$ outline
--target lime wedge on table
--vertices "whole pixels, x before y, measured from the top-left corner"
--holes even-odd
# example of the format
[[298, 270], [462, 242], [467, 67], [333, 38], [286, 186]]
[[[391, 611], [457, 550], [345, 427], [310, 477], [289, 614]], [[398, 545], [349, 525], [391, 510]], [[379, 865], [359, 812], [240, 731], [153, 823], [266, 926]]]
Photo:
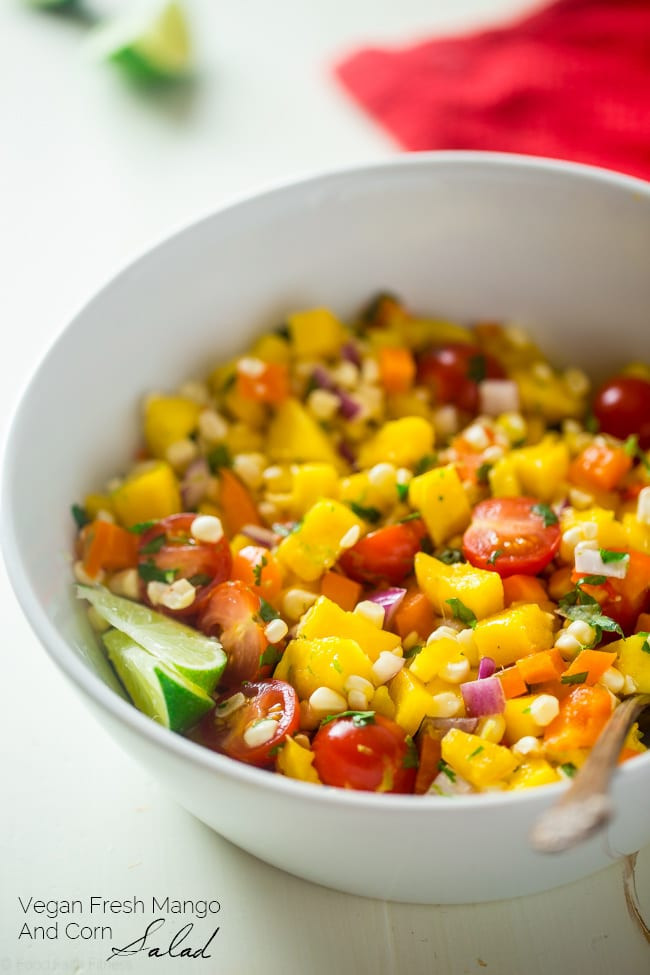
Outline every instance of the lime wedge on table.
[[98, 58], [112, 61], [122, 66], [133, 74], [144, 79], [171, 79], [185, 76], [189, 71], [191, 64], [191, 43], [186, 19], [181, 4], [174, 2], [148, 2], [138, 4], [135, 9], [97, 28], [93, 33], [88, 45], [89, 51]]
[[124, 633], [112, 628], [102, 638], [112, 663], [136, 707], [157, 722], [173, 730], [181, 731], [195, 723], [214, 706], [214, 702], [209, 695], [172, 668], [158, 660]]
[[214, 690], [227, 662], [226, 654], [218, 641], [136, 602], [114, 595], [108, 589], [77, 586], [77, 595], [91, 603], [100, 615], [115, 628], [128, 636], [156, 660], [208, 694]]

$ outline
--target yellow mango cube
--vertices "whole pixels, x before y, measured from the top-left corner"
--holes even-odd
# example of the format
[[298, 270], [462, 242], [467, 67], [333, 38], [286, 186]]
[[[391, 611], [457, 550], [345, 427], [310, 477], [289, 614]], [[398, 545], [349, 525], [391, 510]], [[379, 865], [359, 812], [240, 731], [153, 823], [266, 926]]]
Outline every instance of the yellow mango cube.
[[277, 770], [287, 776], [302, 781], [310, 782], [316, 784], [323, 784], [313, 766], [314, 754], [311, 750], [300, 745], [291, 737], [287, 737], [278, 754], [276, 765]]
[[343, 470], [345, 466], [327, 436], [298, 400], [290, 397], [279, 406], [274, 417], [269, 424], [266, 448], [269, 456], [273, 461], [295, 463], [314, 461], [321, 461], [331, 464], [338, 470]]
[[161, 519], [182, 510], [181, 499], [177, 478], [169, 464], [164, 461], [156, 461], [145, 465], [139, 465], [110, 496], [113, 508], [119, 523], [127, 527], [146, 521]]
[[388, 689], [395, 708], [394, 720], [407, 734], [414, 735], [425, 717], [432, 716], [435, 708], [432, 696], [419, 679], [408, 671], [403, 669], [389, 682]]
[[411, 506], [420, 511], [429, 533], [436, 546], [444, 544], [451, 536], [463, 532], [471, 521], [471, 509], [467, 495], [454, 465], [447, 465], [427, 472], [412, 479], [409, 485], [409, 499]]
[[316, 308], [308, 310], [296, 312], [288, 317], [287, 324], [295, 357], [302, 359], [313, 359], [336, 356], [345, 340], [345, 331], [341, 323], [329, 309], [323, 308]]
[[371, 439], [362, 445], [359, 456], [360, 467], [369, 468], [380, 462], [390, 462], [399, 467], [411, 467], [421, 458], [432, 451], [434, 440], [434, 429], [430, 422], [419, 416], [412, 416], [386, 422]]
[[307, 700], [318, 687], [325, 687], [344, 695], [346, 680], [353, 675], [357, 675], [372, 681], [372, 662], [356, 641], [336, 636], [332, 636], [316, 639], [310, 639], [300, 636], [289, 643], [274, 673], [274, 678], [292, 683], [300, 700]]
[[153, 456], [164, 459], [168, 448], [174, 443], [187, 438], [197, 427], [201, 407], [193, 401], [179, 396], [150, 396], [145, 403], [144, 416], [144, 434], [147, 445]]
[[650, 525], [644, 522], [639, 521], [635, 513], [625, 513], [622, 519], [622, 528], [625, 538], [623, 543], [611, 543], [603, 544], [603, 547], [610, 548], [630, 548], [646, 554], [650, 554]]
[[538, 651], [549, 649], [555, 644], [551, 617], [535, 603], [520, 603], [502, 612], [481, 620], [474, 629], [474, 640], [480, 655], [492, 657], [498, 666], [506, 667], [525, 655]]
[[538, 737], [542, 735], [544, 730], [533, 717], [531, 707], [540, 695], [536, 693], [506, 700], [504, 715], [506, 725], [505, 740], [508, 745], [512, 745], [522, 737]]
[[607, 647], [608, 651], [618, 653], [616, 666], [625, 676], [629, 676], [636, 682], [638, 692], [650, 693], [650, 637], [645, 633], [639, 633], [612, 643]]
[[497, 573], [479, 569], [465, 563], [448, 565], [433, 557], [421, 552], [415, 555], [415, 573], [419, 585], [431, 602], [437, 613], [448, 618], [454, 615], [448, 600], [458, 599], [480, 619], [497, 613], [504, 608], [504, 593], [502, 581]]
[[431, 345], [441, 346], [453, 343], [475, 343], [475, 337], [471, 329], [446, 320], [436, 319], [406, 318], [400, 325], [400, 329], [404, 342], [411, 348], [418, 350]]
[[292, 480], [291, 489], [291, 511], [297, 516], [301, 516], [313, 506], [318, 500], [326, 498], [336, 498], [338, 494], [339, 480], [336, 468], [332, 464], [312, 462], [298, 465], [293, 465], [291, 469]]
[[249, 355], [268, 363], [287, 364], [290, 359], [290, 346], [288, 342], [279, 335], [272, 333], [267, 333], [258, 338], [251, 348]]
[[385, 684], [377, 687], [369, 704], [369, 708], [376, 711], [379, 714], [391, 720], [395, 720], [395, 706], [390, 696], [390, 692]]
[[560, 776], [550, 763], [543, 759], [528, 759], [515, 771], [509, 781], [509, 789], [515, 791], [539, 786], [552, 783], [560, 780]]
[[332, 634], [356, 641], [371, 660], [375, 661], [381, 652], [396, 650], [400, 643], [400, 638], [396, 635], [380, 628], [362, 615], [344, 610], [334, 602], [324, 596], [320, 596], [304, 617], [299, 630], [300, 635], [308, 639], [328, 637]]
[[562, 533], [585, 522], [595, 523], [598, 531], [597, 538], [600, 547], [614, 549], [623, 549], [628, 545], [626, 531], [623, 525], [615, 519], [615, 515], [613, 510], [596, 506], [581, 510], [577, 510], [573, 508], [568, 508], [563, 511], [560, 520]]
[[461, 661], [465, 656], [459, 643], [454, 639], [446, 637], [427, 644], [413, 659], [409, 667], [410, 672], [426, 683], [438, 675], [441, 668], [448, 663]]
[[516, 450], [511, 454], [514, 464], [516, 473], [524, 493], [546, 502], [554, 498], [561, 484], [567, 477], [570, 459], [567, 445], [554, 435], [548, 435], [538, 444]]
[[348, 507], [335, 500], [323, 499], [312, 506], [305, 515], [302, 525], [282, 540], [276, 553], [281, 562], [301, 579], [307, 581], [314, 581], [322, 576], [326, 570], [334, 565], [343, 549], [341, 543], [349, 531], [357, 527], [361, 531], [363, 523]]
[[454, 728], [447, 732], [442, 741], [441, 747], [443, 760], [447, 763], [464, 778], [478, 789], [483, 789], [498, 784], [513, 773], [518, 764], [518, 760], [508, 748]]
[[507, 455], [496, 462], [488, 473], [488, 479], [492, 495], [496, 497], [516, 497], [522, 495], [522, 488], [516, 470], [515, 464], [511, 455]]
[[101, 510], [113, 513], [112, 501], [110, 496], [98, 493], [91, 493], [86, 496], [84, 500], [84, 509], [89, 519], [93, 521]]
[[539, 414], [550, 423], [556, 423], [566, 418], [580, 419], [584, 414], [586, 406], [586, 394], [576, 394], [562, 376], [555, 374], [549, 376], [539, 375], [533, 368], [524, 370], [515, 370], [511, 375], [518, 387], [522, 411], [527, 414]]

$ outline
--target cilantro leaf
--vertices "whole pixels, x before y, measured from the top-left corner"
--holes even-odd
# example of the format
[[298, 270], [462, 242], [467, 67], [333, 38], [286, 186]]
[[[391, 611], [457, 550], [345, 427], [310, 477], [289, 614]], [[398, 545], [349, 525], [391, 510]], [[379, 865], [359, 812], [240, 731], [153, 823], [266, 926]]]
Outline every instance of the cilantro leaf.
[[78, 529], [82, 529], [91, 520], [86, 511], [83, 507], [77, 504], [73, 504], [71, 507], [71, 513]]
[[610, 550], [601, 548], [599, 551], [600, 557], [604, 564], [615, 563], [621, 562], [629, 558], [628, 553]]
[[494, 565], [496, 561], [500, 556], [504, 554], [502, 550], [498, 549], [495, 549], [487, 560], [487, 564]]
[[598, 433], [599, 429], [599, 423], [593, 413], [588, 413], [585, 418], [584, 423], [584, 427], [586, 431], [594, 434]]
[[419, 764], [419, 760], [417, 748], [411, 735], [406, 735], [405, 741], [407, 746], [407, 751], [402, 761], [402, 767], [406, 769], [411, 768], [418, 768]]
[[476, 627], [478, 621], [475, 613], [460, 600], [454, 597], [446, 600], [446, 603], [450, 605], [454, 618], [458, 619], [462, 622], [470, 626], [472, 629]]
[[138, 574], [141, 579], [146, 582], [155, 581], [163, 582], [169, 584], [173, 582], [179, 571], [178, 569], [161, 569], [152, 561], [147, 561], [138, 565]]
[[273, 670], [281, 658], [282, 654], [277, 646], [273, 644], [269, 644], [260, 656], [259, 659], [259, 664], [260, 668], [268, 665]]
[[153, 554], [159, 552], [166, 542], [166, 537], [164, 533], [155, 536], [145, 545], [139, 551], [144, 554]]
[[479, 745], [472, 753], [468, 755], [468, 759], [472, 759], [473, 758], [485, 750], [483, 745]]
[[262, 597], [260, 597], [260, 608], [259, 615], [262, 621], [266, 623], [271, 622], [272, 620], [280, 618], [280, 614]]
[[568, 685], [572, 685], [583, 684], [586, 680], [588, 676], [588, 672], [582, 672], [573, 674], [561, 676], [560, 680], [562, 684]]
[[636, 635], [645, 637], [644, 641], [640, 648], [642, 652], [650, 654], [650, 644], [649, 639], [650, 635], [646, 632], [641, 632]]
[[155, 520], [148, 521], [137, 523], [129, 527], [128, 530], [129, 532], [137, 534], [141, 534], [148, 530], [157, 524]]
[[414, 469], [414, 475], [417, 476], [426, 472], [434, 466], [436, 462], [436, 456], [433, 454], [424, 454], [416, 463]]
[[549, 505], [542, 503], [538, 503], [532, 507], [531, 512], [541, 517], [543, 520], [545, 528], [558, 524], [558, 517]]
[[335, 720], [348, 717], [352, 718], [353, 723], [355, 727], [362, 727], [375, 722], [375, 711], [359, 711], [350, 710], [326, 716], [321, 722], [321, 727]]
[[405, 502], [408, 496], [408, 484], [401, 483], [397, 483], [396, 488], [399, 502]]
[[213, 577], [205, 573], [197, 573], [189, 578], [188, 581], [195, 587], [197, 587], [209, 584], [212, 580]]
[[636, 457], [639, 447], [638, 435], [632, 434], [627, 438], [623, 444], [623, 449], [628, 456], [633, 458]]
[[418, 655], [424, 648], [424, 644], [416, 644], [409, 648], [410, 649], [405, 649], [403, 654], [405, 659], [409, 659]]
[[219, 444], [210, 451], [206, 458], [211, 471], [214, 475], [220, 468], [228, 468], [232, 466], [232, 457], [229, 450], [225, 444]]
[[470, 357], [468, 363], [467, 378], [474, 382], [478, 383], [482, 381], [486, 378], [487, 370], [486, 357], [482, 354], [478, 354]]
[[449, 765], [444, 759], [440, 759], [438, 763], [438, 770], [447, 776], [453, 784], [456, 780], [456, 772]]
[[272, 524], [272, 531], [281, 538], [284, 538], [298, 531], [302, 525], [302, 520], [292, 523], [288, 523], [276, 522]]
[[415, 520], [420, 519], [422, 516], [420, 511], [413, 511], [403, 518], [399, 520], [398, 524], [403, 524]]
[[261, 578], [263, 569], [268, 563], [268, 559], [266, 555], [264, 555], [259, 562], [254, 565], [253, 570], [254, 584], [259, 587], [261, 583]]
[[577, 582], [577, 586], [587, 585], [594, 586], [599, 586], [605, 584], [607, 581], [607, 577], [603, 575], [585, 575], [587, 576], [580, 577]]
[[577, 769], [575, 765], [571, 762], [567, 762], [560, 766], [561, 770], [569, 777], [572, 778], [575, 776]]
[[382, 515], [380, 510], [373, 506], [365, 506], [353, 501], [349, 501], [348, 504], [355, 515], [372, 524], [376, 524], [381, 519]]
[[465, 558], [461, 550], [456, 548], [444, 548], [435, 556], [438, 560], [448, 565], [460, 563], [465, 563]]
[[483, 485], [488, 484], [488, 476], [490, 471], [492, 470], [493, 464], [487, 462], [483, 462], [478, 468], [476, 472], [476, 477], [478, 483]]

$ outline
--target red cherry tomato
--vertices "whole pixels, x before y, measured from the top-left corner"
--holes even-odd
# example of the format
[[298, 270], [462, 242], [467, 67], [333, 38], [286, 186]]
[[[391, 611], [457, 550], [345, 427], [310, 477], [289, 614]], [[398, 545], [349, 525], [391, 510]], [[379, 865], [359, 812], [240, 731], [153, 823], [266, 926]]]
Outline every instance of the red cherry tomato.
[[[197, 614], [211, 588], [229, 577], [232, 563], [230, 548], [225, 536], [215, 543], [200, 542], [191, 535], [191, 526], [197, 515], [192, 512], [172, 515], [155, 523], [141, 535], [139, 543], [139, 567], [152, 566], [157, 570], [174, 572], [173, 580], [188, 579], [196, 586], [197, 592], [194, 602], [184, 609], [170, 610], [162, 606], [155, 607], [171, 616], [188, 617]], [[146, 593], [146, 582], [143, 580], [143, 598], [149, 603]]]
[[558, 520], [551, 509], [532, 498], [515, 497], [511, 498], [492, 498], [478, 504], [473, 511], [472, 523], [463, 536], [463, 552], [470, 564], [483, 569], [497, 571], [502, 578], [515, 574], [537, 575], [552, 559], [560, 546], [561, 534]]
[[477, 346], [469, 344], [457, 343], [426, 351], [420, 357], [418, 363], [418, 382], [432, 387], [437, 403], [452, 404], [469, 413], [477, 413], [479, 399], [478, 382], [485, 378], [496, 379], [505, 378], [504, 369], [494, 357]]
[[[630, 551], [626, 575], [623, 579], [611, 578], [599, 586], [581, 585], [583, 589], [600, 603], [602, 614], [615, 620], [621, 627], [626, 635], [633, 634], [639, 615], [650, 610], [650, 555], [635, 551]], [[581, 573], [573, 572], [571, 579], [574, 584], [580, 581]]]
[[633, 434], [637, 434], [641, 448], [645, 450], [650, 449], [650, 382], [640, 378], [631, 376], [616, 376], [601, 386], [596, 394], [593, 405], [593, 411], [602, 432], [609, 434], [623, 440]]
[[339, 563], [345, 574], [357, 582], [375, 585], [385, 580], [396, 586], [412, 573], [415, 555], [420, 549], [421, 541], [427, 535], [424, 524], [420, 518], [384, 527], [365, 536], [352, 547], [344, 552], [340, 558]]
[[[290, 684], [278, 679], [258, 682], [247, 682], [216, 699], [216, 709], [204, 718], [192, 736], [208, 747], [239, 761], [260, 767], [273, 767], [278, 745], [282, 743], [287, 735], [291, 735], [299, 729], [299, 704], [296, 692]], [[269, 737], [257, 744], [249, 744], [245, 737], [246, 731], [264, 720], [275, 721], [276, 728], [270, 727]], [[228, 713], [228, 704], [238, 692], [246, 699], [237, 707]], [[225, 715], [220, 718], [220, 710]]]
[[413, 793], [416, 774], [416, 769], [411, 759], [413, 749], [409, 745], [405, 731], [395, 723], [377, 713], [367, 724], [363, 718], [344, 717], [336, 719], [320, 727], [313, 741], [314, 765], [322, 781], [328, 785], [358, 790], [400, 793]]
[[271, 666], [263, 662], [262, 658], [269, 645], [264, 633], [265, 624], [259, 615], [262, 605], [259, 596], [240, 580], [224, 582], [213, 588], [204, 601], [198, 620], [198, 628], [208, 635], [218, 636], [228, 656], [228, 661], [220, 682], [227, 687], [236, 687], [243, 681], [253, 681], [270, 674]]

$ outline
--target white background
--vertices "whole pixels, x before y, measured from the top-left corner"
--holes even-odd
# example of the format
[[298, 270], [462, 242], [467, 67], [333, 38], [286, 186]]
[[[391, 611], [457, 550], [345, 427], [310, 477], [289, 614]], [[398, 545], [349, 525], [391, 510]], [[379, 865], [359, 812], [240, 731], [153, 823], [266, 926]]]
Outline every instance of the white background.
[[[0, 420], [3, 426], [24, 382], [53, 337], [85, 299], [118, 268], [164, 234], [240, 193], [323, 168], [390, 156], [396, 147], [342, 95], [329, 70], [335, 59], [361, 43], [406, 41], [437, 31], [470, 28], [534, 5], [509, 0], [189, 0], [201, 72], [196, 85], [153, 95], [132, 89], [110, 68], [89, 63], [81, 51], [84, 24], [30, 11], [13, 0], [0, 6], [0, 326], [2, 333]], [[194, 961], [192, 970], [228, 975], [298, 973], [489, 973], [514, 975], [639, 973], [648, 969], [650, 950], [625, 906], [622, 865], [550, 894], [491, 904], [450, 907], [409, 906], [360, 899], [314, 887], [264, 865], [210, 832], [176, 805], [95, 724], [36, 643], [0, 567], [2, 650], [0, 689], [2, 773], [0, 849], [0, 972], [179, 971], [180, 962], [138, 960], [106, 963], [107, 947], [99, 941], [17, 939], [24, 919], [17, 898], [144, 898], [217, 898], [221, 904], [212, 962]], [[636, 863], [640, 906], [650, 918], [650, 850], [644, 850]], [[93, 921], [112, 925], [118, 945], [141, 933], [143, 923], [118, 915]], [[400, 843], [417, 843], [417, 836], [396, 836], [392, 850], [377, 850], [377, 856], [399, 857]], [[92, 393], [91, 375], [78, 377], [79, 409]], [[202, 944], [213, 925], [199, 923], [196, 944]]]

